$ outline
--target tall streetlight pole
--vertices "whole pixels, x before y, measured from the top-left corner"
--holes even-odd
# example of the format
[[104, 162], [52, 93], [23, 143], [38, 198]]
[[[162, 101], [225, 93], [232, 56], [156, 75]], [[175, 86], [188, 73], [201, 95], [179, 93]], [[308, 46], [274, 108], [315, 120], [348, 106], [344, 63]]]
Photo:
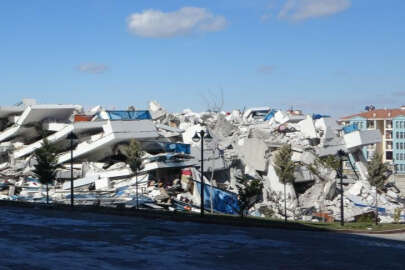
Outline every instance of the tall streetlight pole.
[[74, 205], [74, 190], [73, 173], [73, 146], [74, 140], [77, 140], [78, 138], [72, 131], [67, 137], [68, 140], [70, 140], [70, 144], [71, 158], [71, 178], [71, 187], [70, 185], [71, 193], [71, 197], [70, 195], [71, 201], [71, 207], [75, 206]]
[[340, 159], [340, 169], [339, 173], [340, 179], [340, 190], [341, 188], [340, 195], [340, 206], [341, 216], [340, 225], [343, 226], [344, 226], [344, 202], [343, 179], [343, 159], [346, 154], [343, 150], [339, 150], [338, 153], [338, 155]]
[[196, 132], [192, 139], [195, 142], [201, 141], [201, 175], [200, 179], [201, 183], [200, 200], [201, 200], [200, 207], [200, 212], [201, 216], [204, 216], [204, 139], [208, 142], [212, 140], [212, 138], [209, 132], [207, 131], [201, 130], [200, 132]]

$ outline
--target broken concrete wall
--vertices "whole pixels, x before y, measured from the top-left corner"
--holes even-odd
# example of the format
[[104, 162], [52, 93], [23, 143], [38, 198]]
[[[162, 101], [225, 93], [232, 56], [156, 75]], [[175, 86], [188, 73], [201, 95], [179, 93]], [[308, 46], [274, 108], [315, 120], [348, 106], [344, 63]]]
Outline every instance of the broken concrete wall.
[[250, 138], [244, 139], [239, 141], [238, 145], [238, 149], [239, 155], [244, 162], [249, 166], [256, 170], [264, 172], [267, 170], [268, 159], [269, 155], [268, 147], [266, 143], [256, 138]]

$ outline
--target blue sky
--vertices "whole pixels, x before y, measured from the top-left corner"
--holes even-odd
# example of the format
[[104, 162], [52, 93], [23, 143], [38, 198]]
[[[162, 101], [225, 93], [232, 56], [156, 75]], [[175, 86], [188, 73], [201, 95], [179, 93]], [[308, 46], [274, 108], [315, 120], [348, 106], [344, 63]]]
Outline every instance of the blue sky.
[[0, 79], [1, 105], [11, 105], [26, 97], [33, 97], [43, 103], [75, 103], [90, 106], [100, 104], [108, 107], [125, 108], [133, 104], [138, 108], [146, 108], [148, 100], [157, 100], [171, 111], [179, 111], [187, 107], [197, 111], [205, 110], [210, 96], [218, 96], [222, 88], [224, 95], [224, 110], [247, 107], [268, 105], [283, 109], [291, 107], [303, 109], [307, 113], [319, 112], [339, 116], [358, 112], [366, 105], [373, 104], [377, 107], [394, 107], [405, 103], [405, 0], [257, 0], [253, 1], [235, 0], [169, 0], [77, 0], [61, 1], [39, 0], [0, 1]]

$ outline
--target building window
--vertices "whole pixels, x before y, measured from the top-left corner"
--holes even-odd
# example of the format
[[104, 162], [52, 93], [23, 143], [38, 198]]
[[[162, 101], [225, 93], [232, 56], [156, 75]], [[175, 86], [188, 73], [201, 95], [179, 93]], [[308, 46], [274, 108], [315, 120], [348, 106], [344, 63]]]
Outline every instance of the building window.
[[399, 153], [396, 153], [396, 160], [399, 160]]
[[399, 132], [396, 132], [396, 138], [399, 139]]
[[372, 129], [374, 129], [374, 120], [367, 120], [367, 128]]
[[399, 149], [399, 143], [397, 141], [396, 145], [396, 149]]

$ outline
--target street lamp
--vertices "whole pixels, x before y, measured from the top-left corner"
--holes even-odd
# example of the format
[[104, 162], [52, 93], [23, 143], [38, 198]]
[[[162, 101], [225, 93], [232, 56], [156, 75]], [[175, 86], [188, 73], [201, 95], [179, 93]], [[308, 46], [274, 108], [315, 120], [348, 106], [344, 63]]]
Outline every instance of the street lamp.
[[340, 222], [341, 226], [344, 226], [344, 209], [343, 188], [343, 159], [346, 155], [346, 154], [343, 150], [339, 150], [337, 154], [338, 154], [340, 161], [340, 167], [339, 171], [340, 181], [340, 187], [341, 191], [340, 193], [341, 197], [340, 200], [341, 220]]
[[201, 199], [200, 208], [200, 212], [201, 216], [204, 216], [204, 139], [208, 142], [212, 141], [212, 137], [208, 131], [201, 130], [201, 131], [195, 133], [195, 134], [192, 139], [195, 142], [201, 142], [201, 178], [200, 176], [201, 182], [201, 189], [200, 193]]
[[75, 206], [74, 205], [74, 193], [73, 188], [74, 190], [73, 175], [73, 144], [74, 140], [77, 140], [78, 138], [72, 131], [67, 137], [68, 140], [70, 140], [71, 159], [71, 207]]

